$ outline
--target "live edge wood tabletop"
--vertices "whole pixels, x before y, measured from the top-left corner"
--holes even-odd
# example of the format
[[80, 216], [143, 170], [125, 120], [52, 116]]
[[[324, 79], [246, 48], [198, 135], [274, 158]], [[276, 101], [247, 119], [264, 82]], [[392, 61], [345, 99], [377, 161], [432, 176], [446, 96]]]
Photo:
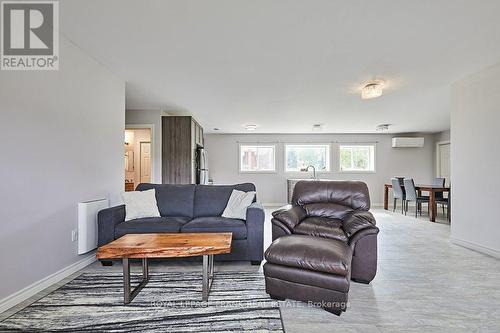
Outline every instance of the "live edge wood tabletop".
[[[122, 259], [123, 275], [124, 304], [129, 304], [149, 281], [148, 258], [184, 257], [199, 256], [203, 256], [202, 273], [202, 302], [208, 301], [209, 294], [214, 277], [214, 254], [230, 253], [231, 249], [232, 233], [153, 233], [151, 234], [127, 234], [112, 242], [98, 248], [96, 255], [97, 259]], [[133, 289], [130, 280], [130, 266], [129, 259], [138, 258], [142, 259], [142, 281]]]
[[229, 253], [231, 250], [232, 233], [165, 233], [157, 234], [152, 234], [127, 234], [112, 242], [98, 248], [96, 256], [99, 259], [138, 258], [154, 258], [185, 257]]

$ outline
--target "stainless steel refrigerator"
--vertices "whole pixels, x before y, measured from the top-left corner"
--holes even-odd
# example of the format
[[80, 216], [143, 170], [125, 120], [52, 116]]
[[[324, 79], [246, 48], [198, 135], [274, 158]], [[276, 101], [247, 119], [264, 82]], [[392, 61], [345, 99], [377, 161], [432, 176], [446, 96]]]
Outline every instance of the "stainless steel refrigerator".
[[203, 148], [199, 148], [197, 151], [197, 179], [196, 183], [199, 184], [208, 184], [208, 172], [209, 174], [208, 165], [208, 159], [206, 150]]

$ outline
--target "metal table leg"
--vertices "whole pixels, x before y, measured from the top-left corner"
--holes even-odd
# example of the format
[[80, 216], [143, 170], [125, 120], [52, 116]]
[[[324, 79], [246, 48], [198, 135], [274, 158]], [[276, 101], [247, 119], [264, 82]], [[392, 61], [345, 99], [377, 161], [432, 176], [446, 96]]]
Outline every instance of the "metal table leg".
[[148, 262], [147, 258], [142, 258], [142, 271], [143, 275], [142, 280], [138, 286], [136, 286], [131, 292], [130, 275], [130, 264], [128, 258], [122, 258], [123, 270], [123, 274], [124, 296], [124, 304], [129, 304], [137, 295], [140, 291], [147, 283], [149, 281]]
[[202, 291], [202, 301], [207, 303], [209, 294], [212, 285], [214, 274], [214, 262], [213, 255], [203, 255], [203, 268]]
[[214, 273], [214, 259], [213, 255], [209, 255], [209, 279], [212, 279], [213, 281]]

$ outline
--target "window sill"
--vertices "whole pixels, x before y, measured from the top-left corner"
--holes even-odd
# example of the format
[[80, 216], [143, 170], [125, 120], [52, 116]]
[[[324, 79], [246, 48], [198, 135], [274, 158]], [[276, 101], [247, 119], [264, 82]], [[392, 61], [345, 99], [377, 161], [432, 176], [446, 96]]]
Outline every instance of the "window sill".
[[[299, 175], [303, 175], [312, 174], [312, 170], [306, 171], [301, 171], [289, 170], [285, 170], [285, 173], [293, 173]], [[316, 174], [323, 173], [333, 173], [333, 171], [329, 170], [322, 170], [320, 171], [316, 170]]]
[[376, 171], [371, 171], [353, 170], [341, 170], [337, 172], [340, 174], [376, 174]]
[[277, 171], [239, 171], [239, 174], [277, 174]]

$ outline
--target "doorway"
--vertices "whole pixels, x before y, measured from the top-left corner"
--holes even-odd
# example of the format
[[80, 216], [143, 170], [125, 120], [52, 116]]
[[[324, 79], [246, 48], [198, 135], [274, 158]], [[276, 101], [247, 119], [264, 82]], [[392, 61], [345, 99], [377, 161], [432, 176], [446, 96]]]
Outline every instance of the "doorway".
[[141, 141], [140, 144], [140, 173], [139, 177], [141, 183], [150, 183], [151, 181], [151, 142], [149, 141]]
[[449, 187], [451, 182], [450, 175], [451, 175], [450, 170], [450, 141], [443, 141], [436, 144], [437, 173], [437, 177], [445, 178], [446, 182], [445, 185]]
[[152, 154], [151, 150], [152, 130], [149, 128], [129, 128], [127, 127], [125, 131], [125, 142], [124, 146], [125, 156], [125, 191], [132, 191], [141, 183], [150, 183], [152, 180]]

